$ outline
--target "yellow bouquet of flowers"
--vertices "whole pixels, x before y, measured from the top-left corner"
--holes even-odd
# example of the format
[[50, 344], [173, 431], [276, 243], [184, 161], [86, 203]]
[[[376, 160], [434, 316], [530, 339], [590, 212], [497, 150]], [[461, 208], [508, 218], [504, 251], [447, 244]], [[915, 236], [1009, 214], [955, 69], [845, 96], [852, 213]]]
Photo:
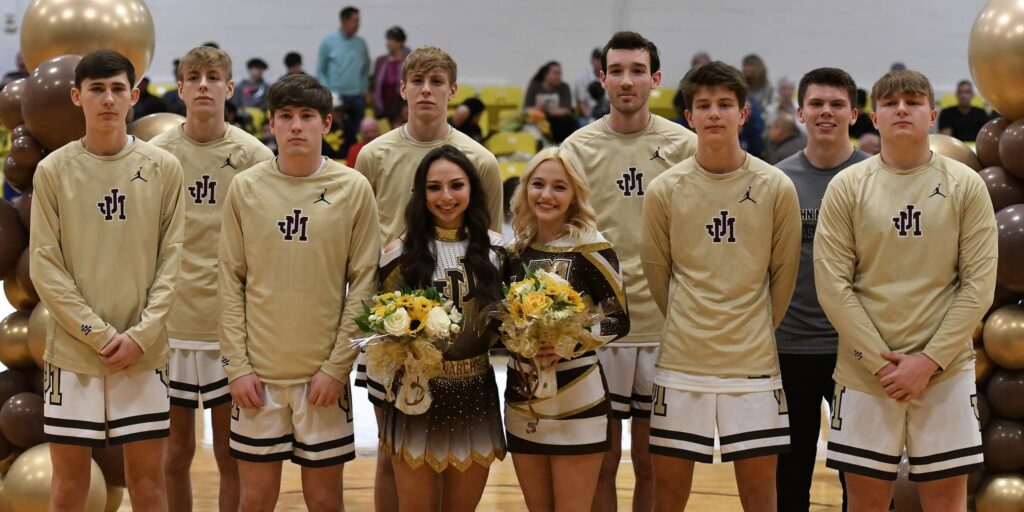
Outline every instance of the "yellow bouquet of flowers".
[[[384, 385], [388, 400], [394, 402], [399, 409], [410, 415], [421, 414], [430, 408], [432, 400], [427, 381], [440, 373], [444, 352], [461, 329], [462, 315], [452, 302], [432, 287], [427, 289], [381, 292], [372, 297], [372, 304], [364, 304], [364, 313], [355, 319], [361, 329], [371, 336], [352, 341], [355, 345], [365, 347], [368, 376]], [[396, 397], [392, 390], [396, 379], [401, 379], [401, 386]]]
[[539, 398], [551, 397], [557, 393], [556, 369], [554, 364], [546, 366], [538, 363], [536, 356], [541, 349], [550, 347], [561, 359], [573, 359], [601, 345], [601, 341], [591, 334], [589, 328], [601, 320], [602, 315], [593, 313], [580, 294], [571, 287], [570, 283], [557, 274], [543, 270], [532, 271], [527, 268], [525, 278], [510, 285], [502, 302], [501, 331], [506, 349], [524, 358], [533, 360], [533, 369], [524, 380], [530, 384], [529, 394]]

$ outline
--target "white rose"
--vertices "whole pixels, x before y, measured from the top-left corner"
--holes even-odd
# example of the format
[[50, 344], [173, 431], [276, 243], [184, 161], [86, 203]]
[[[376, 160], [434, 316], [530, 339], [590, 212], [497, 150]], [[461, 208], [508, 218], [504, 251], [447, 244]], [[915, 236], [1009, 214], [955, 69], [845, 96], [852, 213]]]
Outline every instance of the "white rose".
[[453, 323], [458, 323], [462, 321], [463, 317], [462, 313], [457, 309], [452, 309], [448, 316]]
[[424, 328], [428, 335], [433, 336], [447, 336], [452, 323], [447, 313], [440, 307], [434, 307], [427, 315], [425, 322]]
[[547, 279], [559, 285], [565, 286], [569, 286], [569, 282], [556, 273], [543, 270], [538, 270], [536, 274], [539, 278]]
[[384, 319], [384, 328], [387, 333], [394, 336], [399, 336], [407, 334], [408, 329], [411, 323], [411, 319], [405, 308], [399, 308]]

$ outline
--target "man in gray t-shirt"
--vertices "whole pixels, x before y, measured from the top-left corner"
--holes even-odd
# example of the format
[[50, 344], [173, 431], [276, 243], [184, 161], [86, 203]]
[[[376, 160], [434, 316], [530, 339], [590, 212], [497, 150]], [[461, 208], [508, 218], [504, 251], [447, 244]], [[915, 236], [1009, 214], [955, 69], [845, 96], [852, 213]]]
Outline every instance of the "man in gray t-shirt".
[[821, 400], [832, 401], [834, 388], [832, 374], [836, 363], [837, 335], [818, 303], [813, 270], [813, 242], [821, 200], [830, 181], [840, 170], [872, 156], [850, 146], [849, 128], [856, 121], [857, 113], [851, 102], [856, 96], [856, 84], [846, 72], [833, 68], [821, 68], [810, 71], [802, 78], [798, 88], [798, 119], [807, 126], [807, 147], [775, 165], [792, 179], [798, 193], [802, 222], [802, 247], [796, 287], [788, 310], [776, 334], [784, 390], [789, 410], [791, 453], [779, 456], [777, 471], [778, 511], [808, 510], [810, 486], [814, 467], [820, 422]]

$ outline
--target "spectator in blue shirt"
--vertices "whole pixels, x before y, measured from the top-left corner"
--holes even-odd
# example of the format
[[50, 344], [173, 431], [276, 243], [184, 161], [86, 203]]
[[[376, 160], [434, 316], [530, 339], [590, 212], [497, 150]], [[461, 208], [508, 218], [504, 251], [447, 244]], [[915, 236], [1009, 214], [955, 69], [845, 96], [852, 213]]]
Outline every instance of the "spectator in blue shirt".
[[327, 86], [340, 101], [344, 116], [342, 122], [344, 143], [341, 151], [345, 152], [351, 144], [355, 143], [358, 130], [366, 108], [365, 95], [368, 89], [370, 70], [370, 62], [367, 45], [363, 39], [356, 35], [360, 22], [360, 14], [357, 8], [349, 6], [340, 11], [340, 30], [326, 36], [322, 41], [319, 49], [316, 73], [318, 80]]

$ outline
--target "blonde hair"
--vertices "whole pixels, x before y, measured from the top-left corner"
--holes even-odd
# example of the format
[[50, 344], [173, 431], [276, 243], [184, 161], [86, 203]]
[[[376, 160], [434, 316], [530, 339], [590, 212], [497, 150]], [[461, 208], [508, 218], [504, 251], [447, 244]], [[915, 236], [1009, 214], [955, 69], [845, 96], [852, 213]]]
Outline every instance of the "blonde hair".
[[230, 57], [227, 53], [220, 49], [207, 46], [201, 46], [191, 50], [184, 55], [179, 63], [177, 80], [182, 81], [184, 76], [187, 71], [195, 70], [216, 69], [224, 73], [225, 79], [230, 80], [232, 77], [232, 61]]
[[439, 48], [431, 46], [424, 46], [415, 49], [405, 58], [402, 69], [402, 80], [407, 81], [409, 75], [416, 72], [425, 72], [437, 68], [442, 69], [448, 76], [450, 84], [456, 84], [457, 66], [455, 62], [449, 54]]
[[934, 108], [934, 91], [927, 77], [920, 72], [909, 70], [897, 70], [888, 72], [879, 79], [873, 86], [871, 94], [872, 109], [877, 111], [877, 103], [881, 100], [896, 95], [912, 94], [928, 96], [928, 106]]
[[589, 201], [589, 185], [586, 177], [582, 175], [582, 168], [566, 150], [557, 146], [550, 146], [539, 152], [528, 164], [512, 197], [510, 208], [514, 214], [512, 223], [515, 235], [515, 242], [512, 246], [513, 252], [520, 252], [535, 241], [537, 234], [537, 219], [527, 199], [527, 192], [532, 175], [543, 162], [555, 159], [561, 163], [575, 191], [575, 199], [566, 212], [566, 217], [561, 236], [582, 241], [597, 233], [597, 215]]

